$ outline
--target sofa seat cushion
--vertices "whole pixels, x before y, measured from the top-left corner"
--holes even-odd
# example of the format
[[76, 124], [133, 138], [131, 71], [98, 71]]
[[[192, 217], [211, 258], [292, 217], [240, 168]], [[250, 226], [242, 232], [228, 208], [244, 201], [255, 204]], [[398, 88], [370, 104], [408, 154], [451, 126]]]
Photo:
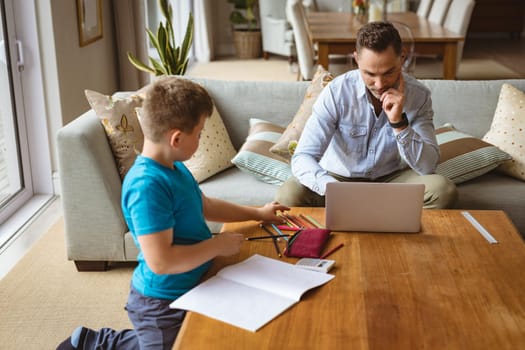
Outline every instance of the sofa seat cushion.
[[486, 210], [501, 210], [505, 211], [517, 228], [521, 235], [525, 238], [525, 206], [525, 186], [521, 181], [500, 173], [498, 171], [494, 171], [477, 178], [461, 184], [457, 186], [458, 194], [458, 200], [455, 207], [459, 209]]

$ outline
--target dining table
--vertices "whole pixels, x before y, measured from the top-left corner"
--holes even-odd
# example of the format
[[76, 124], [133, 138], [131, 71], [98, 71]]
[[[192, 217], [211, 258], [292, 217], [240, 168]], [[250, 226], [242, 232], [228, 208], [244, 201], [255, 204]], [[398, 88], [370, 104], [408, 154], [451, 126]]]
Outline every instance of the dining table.
[[[397, 12], [387, 13], [386, 21], [396, 22], [404, 24], [410, 29], [414, 43], [414, 52], [423, 55], [433, 55], [442, 57], [443, 63], [443, 70], [442, 75], [443, 79], [456, 80], [458, 45], [466, 39], [458, 33], [448, 30], [442, 25], [431, 21], [412, 12]], [[329, 66], [329, 55], [334, 54], [348, 55], [354, 51], [358, 31], [365, 23], [351, 12], [308, 12], [307, 21], [310, 38], [317, 47], [318, 63], [328, 70]]]

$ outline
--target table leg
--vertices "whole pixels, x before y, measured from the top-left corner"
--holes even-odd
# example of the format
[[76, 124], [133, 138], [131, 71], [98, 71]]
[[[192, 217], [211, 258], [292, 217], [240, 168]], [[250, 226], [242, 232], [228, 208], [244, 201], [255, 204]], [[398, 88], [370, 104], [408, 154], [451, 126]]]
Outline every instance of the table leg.
[[324, 43], [318, 43], [318, 64], [322, 65], [326, 70], [328, 70], [329, 62], [329, 45]]
[[457, 72], [456, 73], [457, 64], [456, 59], [457, 61], [457, 42], [451, 42], [445, 44], [443, 58], [443, 78], [447, 80], [455, 80]]

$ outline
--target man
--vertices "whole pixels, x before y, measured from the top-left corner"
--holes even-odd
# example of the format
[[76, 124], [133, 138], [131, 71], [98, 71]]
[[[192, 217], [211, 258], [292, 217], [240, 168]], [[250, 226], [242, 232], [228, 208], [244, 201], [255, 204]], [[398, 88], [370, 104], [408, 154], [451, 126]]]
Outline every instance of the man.
[[423, 183], [425, 187], [424, 208], [446, 208], [452, 206], [457, 196], [455, 185], [442, 175], [433, 174], [439, 159], [439, 150], [434, 132], [432, 104], [429, 90], [416, 80], [402, 72], [403, 52], [400, 35], [390, 22], [372, 22], [362, 27], [358, 32], [354, 57], [359, 68], [336, 78], [324, 89], [313, 107], [312, 114], [305, 126], [291, 162], [293, 176], [281, 186], [275, 199], [287, 206], [324, 206], [324, 196], [327, 182], [343, 181]]

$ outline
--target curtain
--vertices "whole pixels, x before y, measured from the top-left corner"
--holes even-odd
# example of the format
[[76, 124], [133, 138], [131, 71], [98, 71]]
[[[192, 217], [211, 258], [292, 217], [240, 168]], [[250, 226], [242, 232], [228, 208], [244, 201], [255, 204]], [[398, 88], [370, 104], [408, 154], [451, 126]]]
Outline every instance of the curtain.
[[130, 52], [142, 61], [147, 63], [148, 55], [145, 27], [146, 29], [146, 12], [144, 0], [113, 0], [113, 11], [115, 27], [115, 37], [118, 57], [117, 58], [119, 70], [119, 90], [126, 91], [134, 91], [144, 86], [150, 82], [150, 75], [135, 68], [129, 61], [127, 57], [127, 52]]
[[193, 10], [195, 23], [194, 28], [195, 26], [194, 47], [196, 60], [200, 62], [210, 62], [214, 57], [214, 53], [212, 35], [212, 29], [211, 2], [214, 0], [194, 0]]
[[[127, 53], [131, 53], [143, 62], [148, 62], [149, 51], [147, 34], [144, 28], [149, 27], [155, 33], [159, 22], [162, 18], [157, 1], [147, 0], [113, 0], [113, 11], [115, 27], [115, 38], [117, 47], [119, 74], [119, 90], [126, 91], [136, 90], [151, 82], [151, 75], [135, 68], [128, 60]], [[193, 55], [197, 61], [208, 62], [213, 58], [212, 41], [212, 25], [211, 12], [212, 0], [170, 0], [173, 10], [173, 23], [175, 38], [178, 45], [182, 43], [190, 10], [194, 15], [194, 35], [193, 50], [190, 54], [190, 59]]]

